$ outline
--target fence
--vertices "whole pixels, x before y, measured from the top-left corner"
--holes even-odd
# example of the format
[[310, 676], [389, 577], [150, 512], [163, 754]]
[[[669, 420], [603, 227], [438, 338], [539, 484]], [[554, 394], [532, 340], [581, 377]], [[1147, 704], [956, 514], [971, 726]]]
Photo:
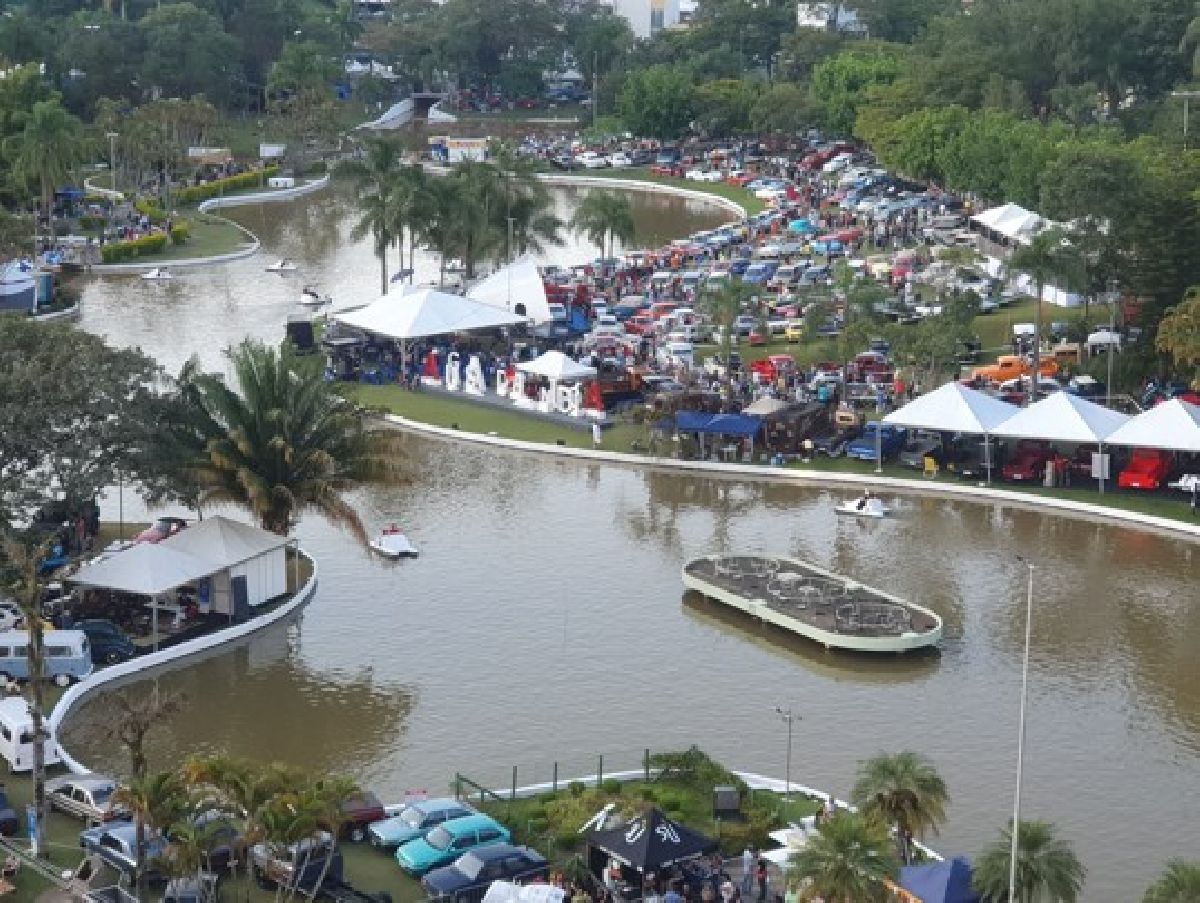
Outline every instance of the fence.
[[454, 794], [459, 799], [477, 799], [481, 803], [487, 801], [504, 802], [521, 796], [544, 792], [555, 792], [577, 782], [590, 786], [600, 786], [606, 778], [632, 779], [639, 778], [648, 781], [655, 775], [650, 763], [652, 755], [649, 747], [638, 751], [626, 750], [608, 754], [597, 754], [592, 757], [578, 757], [525, 766], [512, 765], [503, 775], [476, 772], [472, 778], [456, 771], [454, 782]]

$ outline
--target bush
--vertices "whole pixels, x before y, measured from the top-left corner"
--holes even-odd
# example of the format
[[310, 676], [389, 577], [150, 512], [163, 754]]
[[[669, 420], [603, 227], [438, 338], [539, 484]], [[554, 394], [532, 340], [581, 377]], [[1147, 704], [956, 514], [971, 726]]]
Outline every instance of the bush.
[[186, 243], [190, 236], [190, 228], [188, 223], [181, 222], [173, 225], [170, 231], [170, 240], [173, 245], [182, 245]]
[[568, 791], [572, 797], [581, 797], [586, 790], [586, 786], [584, 782], [580, 781], [573, 781], [568, 784]]
[[148, 217], [151, 223], [157, 225], [162, 223], [166, 219], [166, 215], [158, 203], [157, 199], [143, 198], [134, 202], [134, 207], [136, 211]]
[[221, 179], [214, 180], [204, 184], [183, 188], [175, 195], [180, 204], [193, 204], [217, 197], [225, 193], [245, 189], [265, 186], [268, 179], [278, 174], [280, 170], [279, 165], [271, 165], [261, 170], [249, 172]]
[[164, 233], [154, 233], [130, 241], [109, 243], [103, 246], [101, 250], [102, 263], [117, 263], [163, 252], [169, 237]]
[[602, 792], [613, 795], [620, 795], [622, 791], [622, 784], [619, 780], [610, 778], [603, 781], [601, 786]]
[[82, 229], [87, 230], [96, 230], [102, 228], [105, 222], [105, 218], [100, 216], [86, 215], [82, 215], [79, 219], [79, 224]]

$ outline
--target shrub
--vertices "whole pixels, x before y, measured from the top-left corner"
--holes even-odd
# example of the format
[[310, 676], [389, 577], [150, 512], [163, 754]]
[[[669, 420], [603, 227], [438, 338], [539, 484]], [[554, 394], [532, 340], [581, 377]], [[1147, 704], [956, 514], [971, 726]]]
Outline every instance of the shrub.
[[102, 247], [101, 256], [103, 263], [117, 263], [163, 252], [168, 238], [165, 233], [154, 233], [130, 241], [109, 243]]
[[610, 778], [603, 781], [601, 788], [605, 794], [620, 795], [622, 791], [622, 784], [619, 780]]
[[82, 229], [87, 230], [95, 230], [103, 227], [105, 221], [105, 217], [90, 215], [82, 215], [79, 219], [79, 224]]
[[156, 199], [146, 198], [142, 198], [134, 202], [134, 207], [136, 211], [146, 216], [152, 224], [160, 224], [165, 220], [166, 216]]
[[180, 204], [192, 204], [215, 198], [225, 193], [250, 188], [265, 186], [267, 180], [279, 173], [281, 167], [273, 165], [260, 170], [240, 174], [181, 189], [175, 196]]
[[173, 225], [170, 231], [170, 240], [173, 245], [183, 245], [190, 238], [190, 228], [188, 223], [184, 222], [180, 222]]
[[586, 790], [585, 782], [580, 781], [573, 781], [568, 784], [568, 790], [571, 796], [576, 797], [581, 797]]

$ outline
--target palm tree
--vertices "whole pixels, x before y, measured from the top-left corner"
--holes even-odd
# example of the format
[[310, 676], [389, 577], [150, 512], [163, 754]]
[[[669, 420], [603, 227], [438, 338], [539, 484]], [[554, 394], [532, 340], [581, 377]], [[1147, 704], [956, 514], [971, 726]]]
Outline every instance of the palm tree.
[[899, 865], [885, 825], [878, 820], [857, 813], [841, 812], [823, 823], [818, 834], [807, 841], [805, 847], [793, 854], [790, 860], [790, 875], [808, 883], [807, 895], [810, 899], [818, 896], [829, 903], [882, 903], [890, 897], [887, 882], [896, 877]]
[[136, 827], [135, 884], [140, 888], [146, 865], [146, 828], [151, 826], [161, 833], [177, 823], [188, 812], [187, 799], [182, 781], [176, 772], [162, 771], [138, 777], [133, 777], [113, 794], [113, 802], [125, 806], [133, 816]]
[[56, 188], [65, 182], [86, 151], [86, 143], [81, 123], [63, 107], [56, 98], [35, 102], [27, 115], [22, 131], [9, 137], [7, 150], [10, 156], [10, 165], [17, 180], [36, 190], [39, 198], [41, 216], [52, 226], [52, 207]]
[[401, 484], [402, 439], [396, 431], [370, 427], [365, 413], [331, 388], [313, 362], [299, 357], [288, 343], [279, 352], [250, 338], [228, 351], [239, 389], [230, 388], [217, 374], [194, 374], [182, 389], [185, 398], [196, 406], [198, 430], [207, 451], [192, 465], [205, 503], [216, 501], [232, 502], [250, 510], [266, 529], [286, 536], [302, 510], [314, 510], [365, 541], [366, 533], [360, 517], [340, 493], [366, 483]]
[[576, 232], [586, 235], [589, 241], [597, 245], [605, 258], [611, 257], [614, 239], [627, 244], [633, 240], [635, 233], [635, 224], [630, 201], [626, 196], [606, 191], [591, 191], [582, 199], [571, 220], [571, 226]]
[[1051, 228], [1035, 234], [1028, 245], [1024, 245], [1013, 252], [1008, 262], [1008, 269], [1027, 273], [1034, 281], [1037, 293], [1034, 339], [1034, 359], [1030, 399], [1035, 402], [1038, 397], [1038, 381], [1041, 363], [1041, 342], [1044, 290], [1047, 284], [1055, 284], [1062, 289], [1068, 291], [1080, 289], [1083, 281], [1082, 259], [1061, 228]]
[[339, 165], [338, 171], [354, 180], [359, 191], [362, 214], [352, 233], [356, 241], [369, 233], [373, 236], [375, 253], [379, 257], [381, 269], [381, 294], [386, 294], [388, 287], [386, 254], [388, 248], [398, 237], [395, 228], [396, 216], [394, 206], [396, 177], [401, 167], [401, 146], [395, 141], [384, 138], [372, 137], [365, 142], [366, 154], [361, 160], [348, 160]]
[[906, 751], [891, 755], [880, 755], [860, 763], [857, 780], [851, 792], [851, 800], [864, 814], [876, 815], [884, 822], [895, 827], [901, 855], [905, 863], [911, 862], [911, 852], [908, 842], [910, 836], [924, 837], [926, 831], [935, 832], [944, 820], [948, 795], [945, 783], [931, 762], [914, 752]]
[[[1015, 898], [1022, 903], [1032, 903], [1043, 900], [1058, 903], [1076, 903], [1084, 883], [1085, 870], [1069, 844], [1057, 837], [1055, 827], [1047, 822], [1021, 820], [1017, 836], [1017, 858], [1015, 874]], [[999, 837], [985, 849], [975, 864], [973, 886], [985, 900], [997, 903], [1008, 900], [1012, 834], [1011, 826], [1002, 830]]]
[[1200, 899], [1200, 865], [1176, 858], [1168, 861], [1166, 871], [1147, 891], [1143, 898], [1143, 903], [1194, 903]]
[[733, 326], [737, 317], [754, 296], [754, 288], [739, 281], [727, 280], [716, 287], [704, 287], [698, 294], [698, 301], [714, 325], [721, 329], [720, 354], [725, 367], [722, 382], [728, 397], [730, 391], [732, 373], [729, 365], [734, 338]]

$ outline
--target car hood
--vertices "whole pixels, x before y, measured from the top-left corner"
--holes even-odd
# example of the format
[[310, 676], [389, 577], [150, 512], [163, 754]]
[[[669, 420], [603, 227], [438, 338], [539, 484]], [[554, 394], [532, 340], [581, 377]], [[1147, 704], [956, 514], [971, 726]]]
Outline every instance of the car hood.
[[422, 880], [424, 885], [431, 890], [440, 893], [448, 894], [467, 886], [472, 883], [463, 872], [451, 865], [431, 870]]
[[421, 868], [437, 861], [444, 854], [427, 843], [424, 837], [417, 837], [399, 847], [396, 854], [397, 861], [403, 866], [414, 868]]
[[422, 832], [418, 829], [414, 829], [398, 816], [372, 823], [367, 830], [382, 843], [400, 845], [408, 842], [418, 837]]

